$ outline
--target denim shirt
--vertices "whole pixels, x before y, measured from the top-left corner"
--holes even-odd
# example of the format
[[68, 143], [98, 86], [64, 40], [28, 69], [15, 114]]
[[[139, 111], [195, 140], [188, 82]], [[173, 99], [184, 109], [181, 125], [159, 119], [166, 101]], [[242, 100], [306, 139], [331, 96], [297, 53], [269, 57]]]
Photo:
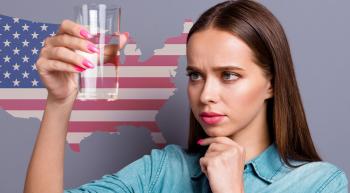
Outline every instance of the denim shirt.
[[[130, 164], [118, 172], [110, 175], [104, 175], [101, 179], [89, 182], [75, 189], [65, 190], [64, 193], [131, 193], [131, 192], [140, 193], [146, 192], [149, 193], [173, 193], [202, 193], [211, 192], [208, 179], [200, 169], [199, 160], [206, 152], [199, 152], [195, 154], [188, 153], [178, 145], [168, 145], [162, 149], [153, 149], [150, 155], [146, 155]], [[244, 176], [244, 189], [245, 193], [272, 193], [270, 192], [286, 193], [348, 193], [348, 182], [345, 173], [332, 164], [324, 162], [316, 162], [306, 163], [296, 168], [291, 168], [282, 162], [277, 150], [276, 145], [272, 144], [259, 155], [245, 164], [243, 176]], [[293, 162], [298, 164], [300, 162]]]

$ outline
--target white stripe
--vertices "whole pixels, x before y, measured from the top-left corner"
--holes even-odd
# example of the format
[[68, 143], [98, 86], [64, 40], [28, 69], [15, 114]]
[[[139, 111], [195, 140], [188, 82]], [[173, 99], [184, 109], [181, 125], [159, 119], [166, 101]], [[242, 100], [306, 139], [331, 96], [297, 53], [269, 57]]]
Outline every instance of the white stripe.
[[188, 33], [192, 27], [193, 26], [193, 22], [184, 22], [184, 28], [183, 33]]
[[[119, 94], [118, 99], [169, 99], [169, 97], [173, 95], [176, 88], [138, 88], [134, 89], [130, 88], [119, 88]], [[47, 97], [47, 90], [44, 88], [33, 89], [29, 88], [21, 88], [23, 89], [15, 88], [11, 88], [7, 89], [5, 88], [1, 88], [0, 91], [0, 99], [46, 99]], [[108, 90], [104, 89], [98, 89], [98, 92], [109, 92]], [[102, 99], [106, 99], [108, 98], [104, 98]]]
[[[155, 117], [158, 112], [157, 110], [73, 110], [71, 114], [70, 121], [82, 121], [86, 122], [91, 121], [155, 121]], [[5, 110], [13, 116], [21, 118], [28, 118], [32, 117], [41, 120], [43, 115], [44, 110]]]
[[141, 55], [142, 53], [140, 49], [136, 47], [138, 46], [135, 44], [127, 44], [123, 49], [125, 55]]
[[[119, 67], [111, 66], [107, 66], [103, 67], [96, 67], [93, 69], [87, 69], [87, 70], [82, 73], [86, 77], [97, 77], [98, 75], [98, 69], [103, 70], [103, 76], [106, 77], [117, 77], [115, 76], [122, 77], [174, 77], [176, 74], [176, 70], [177, 66], [117, 66]], [[84, 73], [84, 72], [88, 72], [88, 71], [93, 73]]]
[[73, 143], [76, 144], [80, 144], [80, 142], [84, 139], [88, 137], [93, 133], [91, 132], [68, 132], [67, 135], [66, 139], [69, 144]]
[[182, 55], [186, 55], [186, 44], [165, 44], [165, 46], [164, 47], [160, 49], [156, 49], [154, 52], [154, 55]]

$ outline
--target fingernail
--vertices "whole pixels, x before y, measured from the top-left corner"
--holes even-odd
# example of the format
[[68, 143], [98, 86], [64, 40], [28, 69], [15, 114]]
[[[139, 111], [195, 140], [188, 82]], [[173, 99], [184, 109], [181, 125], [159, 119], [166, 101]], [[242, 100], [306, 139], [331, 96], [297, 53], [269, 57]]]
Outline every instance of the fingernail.
[[128, 40], [129, 34], [130, 36], [129, 32], [125, 32], [125, 34]]
[[87, 67], [90, 68], [94, 68], [94, 65], [89, 61], [85, 59], [84, 59], [82, 64]]
[[99, 49], [93, 44], [89, 43], [87, 49], [88, 47], [88, 50], [94, 53], [99, 53]]
[[87, 30], [83, 29], [80, 30], [80, 35], [87, 39], [91, 39], [92, 37], [92, 36]]
[[85, 70], [84, 68], [77, 66], [75, 66], [76, 71], [81, 72]]
[[200, 138], [197, 142], [197, 144], [201, 145], [201, 144], [203, 140], [201, 139]]

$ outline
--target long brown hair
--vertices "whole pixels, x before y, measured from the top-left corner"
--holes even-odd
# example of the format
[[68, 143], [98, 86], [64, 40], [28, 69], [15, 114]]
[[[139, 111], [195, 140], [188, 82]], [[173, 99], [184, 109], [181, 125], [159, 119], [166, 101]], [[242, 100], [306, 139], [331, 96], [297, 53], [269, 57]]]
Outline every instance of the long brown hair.
[[[254, 60], [263, 70], [266, 76], [270, 77], [274, 95], [273, 97], [267, 100], [267, 121], [271, 138], [276, 145], [279, 153], [283, 160], [287, 165], [292, 166], [288, 160], [308, 161], [320, 161], [321, 159], [316, 150], [311, 137], [296, 79], [289, 45], [284, 31], [281, 25], [275, 16], [264, 6], [256, 2], [248, 0], [236, 0], [223, 2], [218, 4], [204, 12], [194, 24], [190, 30], [187, 37], [187, 43], [194, 33], [205, 30], [209, 28], [213, 28], [229, 32], [238, 37], [246, 43], [254, 53]], [[188, 151], [193, 152], [198, 151], [203, 148], [196, 144], [197, 140], [208, 137], [191, 111], [190, 116], [190, 130], [188, 144]]]

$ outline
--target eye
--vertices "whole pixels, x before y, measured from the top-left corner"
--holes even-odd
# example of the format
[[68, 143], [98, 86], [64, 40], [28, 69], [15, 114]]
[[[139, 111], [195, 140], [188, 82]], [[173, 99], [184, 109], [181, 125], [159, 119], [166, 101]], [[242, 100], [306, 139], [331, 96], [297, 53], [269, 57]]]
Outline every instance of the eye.
[[235, 73], [231, 72], [223, 72], [223, 76], [224, 80], [231, 81], [231, 80], [235, 80], [239, 78], [239, 75]]
[[187, 72], [186, 76], [188, 76], [191, 81], [196, 81], [201, 79], [201, 77], [199, 73], [197, 72], [189, 71], [191, 72]]

